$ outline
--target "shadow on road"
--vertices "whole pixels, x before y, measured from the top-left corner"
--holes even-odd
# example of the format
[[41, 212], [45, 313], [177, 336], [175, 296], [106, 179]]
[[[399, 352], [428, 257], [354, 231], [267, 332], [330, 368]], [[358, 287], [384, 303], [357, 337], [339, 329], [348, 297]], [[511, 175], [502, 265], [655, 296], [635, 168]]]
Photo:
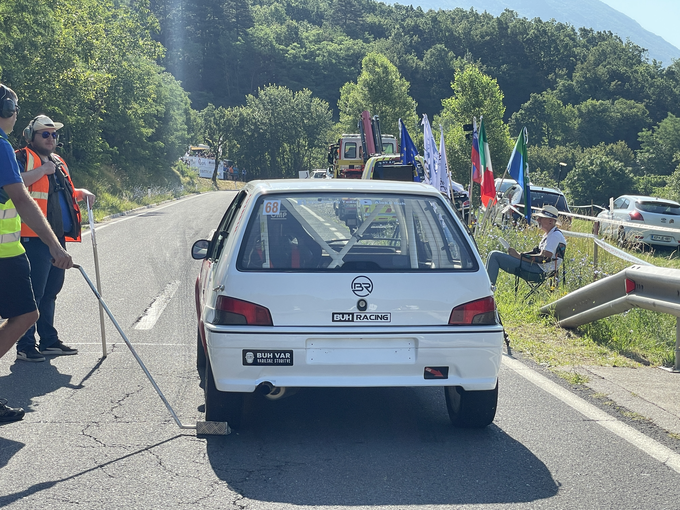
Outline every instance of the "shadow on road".
[[[149, 451], [183, 436], [184, 435], [178, 435], [144, 448], [139, 449], [131, 453], [114, 459], [108, 462], [96, 465], [91, 468], [67, 477], [39, 483], [33, 485], [22, 491], [0, 496], [0, 508], [47, 489], [52, 488], [61, 483], [76, 479], [91, 472], [96, 471], [130, 458]], [[0, 438], [0, 448], [3, 448], [3, 443], [7, 441]]]
[[449, 425], [442, 388], [342, 388], [338, 389], [306, 389], [287, 399], [271, 402], [255, 398], [249, 405], [241, 432], [225, 437], [207, 437], [207, 454], [214, 472], [233, 489], [249, 499], [314, 507], [318, 506], [393, 505], [398, 508], [408, 505], [513, 503], [534, 501], [555, 496], [559, 489], [546, 466], [526, 448], [495, 425], [482, 430], [460, 430]]
[[0, 385], [11, 389], [11, 402], [16, 407], [22, 406], [27, 412], [32, 412], [32, 402], [34, 398], [49, 394], [61, 388], [79, 389], [81, 385], [71, 385], [72, 375], [60, 373], [57, 367], [51, 363], [52, 360], [48, 358], [46, 362], [34, 363], [29, 363], [22, 361], [17, 361], [9, 367], [11, 374], [0, 378]]

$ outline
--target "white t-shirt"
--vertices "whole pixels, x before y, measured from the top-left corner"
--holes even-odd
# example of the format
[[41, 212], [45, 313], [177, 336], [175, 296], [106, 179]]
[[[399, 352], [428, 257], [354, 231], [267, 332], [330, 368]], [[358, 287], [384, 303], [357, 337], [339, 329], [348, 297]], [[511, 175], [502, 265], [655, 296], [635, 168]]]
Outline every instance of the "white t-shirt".
[[[539, 244], [539, 251], [547, 251], [553, 254], [553, 258], [555, 257], [558, 246], [561, 243], [566, 246], [566, 239], [560, 230], [556, 226], [548, 232], [544, 234]], [[539, 265], [544, 272], [549, 272], [560, 267], [562, 261], [561, 257], [551, 261], [539, 264]]]

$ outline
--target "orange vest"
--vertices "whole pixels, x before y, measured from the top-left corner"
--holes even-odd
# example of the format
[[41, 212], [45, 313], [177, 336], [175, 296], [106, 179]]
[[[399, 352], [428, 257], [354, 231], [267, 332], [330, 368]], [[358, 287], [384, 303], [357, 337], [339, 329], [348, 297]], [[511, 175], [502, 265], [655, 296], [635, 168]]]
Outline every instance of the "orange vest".
[[[76, 220], [76, 237], [64, 237], [67, 242], [81, 242], [81, 215], [75, 194], [75, 188], [71, 180], [67, 166], [63, 159], [56, 154], [52, 154], [55, 164], [60, 163], [65, 177], [67, 191], [71, 197], [72, 206], [75, 212]], [[28, 192], [37, 204], [45, 217], [47, 217], [47, 206], [49, 190], [49, 177], [46, 175], [28, 187]], [[24, 155], [19, 154], [25, 151], [25, 163], [23, 166], [22, 173], [28, 171], [43, 165], [39, 155], [27, 147], [25, 147], [16, 151], [18, 160], [22, 160]], [[22, 221], [21, 228], [21, 237], [39, 237], [29, 226]]]

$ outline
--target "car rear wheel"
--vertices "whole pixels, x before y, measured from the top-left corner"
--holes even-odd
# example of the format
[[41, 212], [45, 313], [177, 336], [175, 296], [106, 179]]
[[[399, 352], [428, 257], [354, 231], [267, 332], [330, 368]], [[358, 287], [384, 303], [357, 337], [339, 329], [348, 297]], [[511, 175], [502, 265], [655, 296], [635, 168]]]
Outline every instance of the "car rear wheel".
[[240, 428], [244, 405], [243, 393], [233, 392], [223, 392], [218, 390], [215, 385], [211, 364], [206, 361], [205, 370], [205, 417], [206, 421], [227, 422], [230, 428], [235, 429]]
[[487, 426], [492, 423], [495, 416], [497, 406], [498, 386], [498, 382], [493, 390], [479, 391], [467, 391], [460, 387], [444, 387], [448, 413], [452, 424], [457, 427], [468, 428], [482, 428]]
[[200, 332], [200, 329], [197, 333], [197, 349], [196, 366], [200, 373], [206, 366], [206, 357], [205, 350], [202, 343]]

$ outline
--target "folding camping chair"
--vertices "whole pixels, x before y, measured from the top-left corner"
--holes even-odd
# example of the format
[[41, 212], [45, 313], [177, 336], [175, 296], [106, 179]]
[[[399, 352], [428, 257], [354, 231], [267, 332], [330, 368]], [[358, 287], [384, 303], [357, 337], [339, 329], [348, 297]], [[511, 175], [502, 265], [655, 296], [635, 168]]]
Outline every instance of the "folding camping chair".
[[[550, 271], [546, 271], [539, 273], [530, 272], [522, 267], [523, 262], [521, 262], [519, 267], [515, 271], [515, 295], [517, 295], [519, 287], [520, 280], [524, 280], [527, 284], [529, 288], [528, 292], [524, 297], [525, 301], [535, 294], [547, 281], [551, 282], [550, 288], [553, 289], [559, 287], [560, 269], [562, 274], [562, 283], [566, 286], [566, 273], [564, 270], [564, 257], [567, 246], [560, 242], [556, 251], [555, 256], [549, 261], [554, 263], [554, 268]], [[562, 265], [558, 267], [558, 259], [562, 259]]]

